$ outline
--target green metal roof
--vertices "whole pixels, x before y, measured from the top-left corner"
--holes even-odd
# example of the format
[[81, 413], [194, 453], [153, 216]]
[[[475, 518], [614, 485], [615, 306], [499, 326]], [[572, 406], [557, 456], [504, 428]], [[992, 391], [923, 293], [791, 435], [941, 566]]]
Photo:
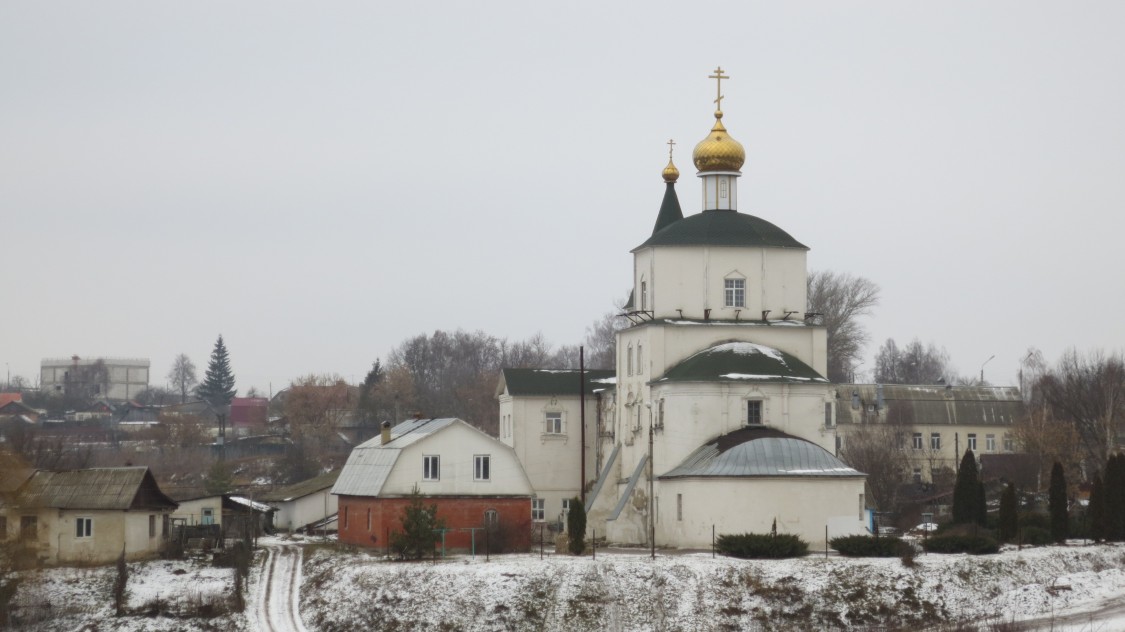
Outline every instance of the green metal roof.
[[668, 370], [657, 382], [712, 382], [717, 381], [763, 383], [828, 383], [826, 379], [802, 361], [786, 352], [750, 342], [728, 342], [708, 348], [689, 357]]
[[679, 203], [673, 181], [666, 184], [666, 190], [653, 231], [654, 235], [661, 230], [670, 225], [683, 219], [683, 213]]
[[761, 218], [727, 210], [709, 210], [673, 222], [654, 233], [649, 239], [633, 250], [654, 246], [687, 246], [698, 245], [789, 248], [809, 249], [779, 227]]
[[[578, 369], [545, 369], [507, 368], [502, 370], [502, 377], [510, 395], [578, 395], [580, 384]], [[615, 370], [587, 370], [585, 392], [590, 395], [595, 390], [610, 388], [615, 385]]]

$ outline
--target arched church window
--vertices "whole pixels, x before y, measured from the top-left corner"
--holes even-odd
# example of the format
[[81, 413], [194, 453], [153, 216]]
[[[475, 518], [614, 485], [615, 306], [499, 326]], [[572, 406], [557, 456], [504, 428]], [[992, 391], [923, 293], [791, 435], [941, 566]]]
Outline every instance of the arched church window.
[[631, 344], [627, 347], [627, 375], [633, 375], [633, 348]]
[[640, 302], [641, 310], [648, 310], [647, 287], [647, 282], [642, 279], [640, 286]]

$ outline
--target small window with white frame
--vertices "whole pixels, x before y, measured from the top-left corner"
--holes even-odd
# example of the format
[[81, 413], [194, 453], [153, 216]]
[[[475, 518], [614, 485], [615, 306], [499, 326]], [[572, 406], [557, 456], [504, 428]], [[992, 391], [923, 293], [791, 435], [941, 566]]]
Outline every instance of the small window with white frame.
[[545, 412], [545, 434], [564, 434], [563, 413], [555, 411], [553, 412]]
[[970, 433], [967, 435], [968, 445], [968, 449], [974, 452], [978, 451], [977, 450], [977, 435], [974, 433]]
[[930, 434], [930, 450], [941, 450], [941, 437], [940, 433], [935, 432]]
[[724, 307], [732, 307], [741, 308], [745, 307], [745, 279], [741, 278], [728, 278], [724, 280]]
[[1006, 434], [1005, 434], [1003, 438], [1003, 444], [1005, 452], [1014, 452], [1014, 441], [1012, 437]]
[[423, 455], [423, 481], [436, 481], [440, 480], [440, 457], [437, 455]]
[[996, 442], [994, 434], [986, 434], [985, 440], [986, 444], [985, 448], [987, 452], [996, 452]]
[[531, 515], [533, 521], [541, 522], [545, 520], [545, 499], [541, 498], [532, 498]]
[[564, 517], [568, 515], [570, 510], [571, 499], [567, 498], [562, 500], [562, 514]]
[[474, 455], [474, 481], [490, 481], [490, 455]]
[[923, 436], [921, 432], [914, 432], [912, 436], [912, 450], [923, 450]]
[[76, 528], [75, 537], [80, 539], [87, 538], [91, 538], [93, 535], [93, 521], [91, 517], [80, 517], [75, 520]]

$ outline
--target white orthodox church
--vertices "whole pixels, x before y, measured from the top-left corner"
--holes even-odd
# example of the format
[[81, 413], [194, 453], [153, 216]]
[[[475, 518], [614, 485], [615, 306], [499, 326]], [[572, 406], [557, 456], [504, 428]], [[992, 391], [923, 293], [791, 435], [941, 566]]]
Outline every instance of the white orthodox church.
[[[578, 481], [585, 481], [589, 529], [613, 542], [678, 547], [710, 547], [713, 533], [776, 532], [797, 534], [815, 546], [827, 537], [866, 532], [865, 476], [835, 458], [835, 392], [826, 378], [826, 332], [806, 311], [806, 247], [770, 221], [739, 212], [738, 181], [746, 157], [742, 145], [727, 133], [719, 107], [712, 130], [694, 149], [693, 158], [701, 183], [701, 212], [683, 215], [675, 187], [679, 174], [671, 159], [663, 172], [666, 191], [651, 235], [633, 250], [633, 293], [626, 315], [632, 324], [617, 334], [616, 375], [587, 379], [584, 440], [580, 437], [578, 375], [568, 381], [553, 373], [558, 393], [518, 385], [510, 375], [499, 387], [501, 440], [513, 446], [527, 469], [535, 491], [541, 478], [550, 489], [533, 498], [533, 520], [553, 517], [564, 508], [551, 506], [579, 493]], [[725, 79], [720, 68], [712, 78]]]

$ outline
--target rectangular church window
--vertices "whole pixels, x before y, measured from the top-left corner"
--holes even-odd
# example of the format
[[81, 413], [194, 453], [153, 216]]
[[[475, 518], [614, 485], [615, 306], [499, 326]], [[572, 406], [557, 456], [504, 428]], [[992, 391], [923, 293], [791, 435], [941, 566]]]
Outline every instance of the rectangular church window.
[[759, 425], [763, 423], [762, 412], [762, 401], [758, 400], [747, 401], [747, 425]]
[[725, 307], [745, 307], [745, 279], [724, 279], [725, 301]]

